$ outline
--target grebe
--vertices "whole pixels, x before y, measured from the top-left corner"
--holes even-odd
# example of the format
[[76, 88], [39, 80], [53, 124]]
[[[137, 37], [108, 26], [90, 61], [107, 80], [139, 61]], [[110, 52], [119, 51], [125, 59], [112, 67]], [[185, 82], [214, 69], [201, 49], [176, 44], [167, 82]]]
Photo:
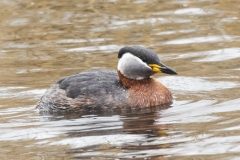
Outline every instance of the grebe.
[[163, 85], [155, 79], [151, 77], [154, 73], [160, 72], [170, 74], [177, 74], [176, 72], [167, 66], [160, 62], [160, 60], [156, 53], [151, 49], [139, 46], [122, 47], [118, 53], [119, 63], [118, 61], [117, 71], [107, 70], [93, 70], [88, 72], [84, 72], [66, 77], [60, 80], [51, 86], [42, 97], [37, 106], [42, 111], [61, 112], [93, 110], [98, 109], [114, 109], [137, 108], [142, 108], [161, 105], [173, 102], [172, 101], [172, 96], [170, 91]]

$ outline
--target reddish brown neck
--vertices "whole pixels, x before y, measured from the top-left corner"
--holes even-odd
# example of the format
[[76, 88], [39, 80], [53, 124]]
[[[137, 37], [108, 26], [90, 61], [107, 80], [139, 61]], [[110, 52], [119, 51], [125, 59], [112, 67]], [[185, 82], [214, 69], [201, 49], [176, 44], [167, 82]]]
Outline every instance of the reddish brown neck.
[[122, 74], [118, 71], [119, 78], [123, 85], [129, 88], [128, 92], [129, 94], [128, 100], [128, 104], [129, 106], [142, 107], [156, 106], [162, 104], [170, 103], [172, 100], [172, 96], [169, 90], [159, 82], [153, 78], [147, 78], [140, 80], [135, 80], [127, 78]]
[[153, 80], [152, 78], [147, 78], [139, 80], [131, 79], [130, 79], [126, 77], [118, 70], [118, 72], [119, 78], [122, 83], [125, 87], [130, 87], [128, 88], [138, 85], [142, 85], [151, 83]]

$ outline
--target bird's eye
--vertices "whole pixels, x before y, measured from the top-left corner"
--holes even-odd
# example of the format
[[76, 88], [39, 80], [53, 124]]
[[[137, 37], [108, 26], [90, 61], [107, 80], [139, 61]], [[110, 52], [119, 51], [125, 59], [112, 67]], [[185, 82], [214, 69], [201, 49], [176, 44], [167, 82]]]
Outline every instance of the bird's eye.
[[146, 58], [142, 58], [142, 61], [145, 63], [147, 63], [147, 59]]

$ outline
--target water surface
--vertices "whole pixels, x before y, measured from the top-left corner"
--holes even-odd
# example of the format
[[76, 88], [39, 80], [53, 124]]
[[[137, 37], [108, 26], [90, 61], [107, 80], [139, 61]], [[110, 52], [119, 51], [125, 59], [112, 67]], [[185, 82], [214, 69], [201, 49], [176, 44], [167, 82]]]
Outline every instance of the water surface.
[[[0, 13], [0, 41], [0, 159], [144, 159], [240, 159], [240, 126], [239, 122], [240, 98], [240, 46], [239, 13], [240, 5], [238, 1], [215, 0], [201, 1], [194, 0], [180, 1], [176, 0], [164, 1], [146, 1], [142, 0], [122, 1], [106, 1], [102, 2], [92, 1], [31, 1], [27, 0], [21, 1], [0, 1], [1, 8]], [[170, 66], [178, 72], [178, 76], [156, 74], [155, 77], [170, 89], [174, 97], [173, 105], [155, 109], [151, 109], [137, 112], [89, 114], [85, 115], [41, 115], [35, 107], [37, 102], [51, 84], [66, 76], [88, 70], [101, 68], [110, 69], [116, 69], [117, 63], [117, 53], [120, 48], [127, 45], [143, 45], [154, 49], [158, 54], [162, 62]]]

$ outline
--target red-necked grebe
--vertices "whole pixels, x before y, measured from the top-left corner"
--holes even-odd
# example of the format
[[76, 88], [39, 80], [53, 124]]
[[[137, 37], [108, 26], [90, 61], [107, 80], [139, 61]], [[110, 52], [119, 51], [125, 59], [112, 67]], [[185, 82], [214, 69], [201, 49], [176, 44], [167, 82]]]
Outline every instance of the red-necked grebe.
[[156, 53], [152, 50], [144, 47], [134, 46], [121, 48], [118, 54], [119, 61], [117, 68], [117, 72], [110, 70], [96, 70], [84, 72], [66, 77], [60, 80], [51, 86], [42, 97], [37, 106], [42, 111], [62, 112], [67, 111], [79, 111], [99, 109], [111, 109], [138, 108], [142, 108], [161, 105], [173, 102], [171, 93], [168, 89], [155, 79], [151, 77], [154, 73], [160, 72], [170, 74], [177, 74], [176, 72], [162, 63]]

